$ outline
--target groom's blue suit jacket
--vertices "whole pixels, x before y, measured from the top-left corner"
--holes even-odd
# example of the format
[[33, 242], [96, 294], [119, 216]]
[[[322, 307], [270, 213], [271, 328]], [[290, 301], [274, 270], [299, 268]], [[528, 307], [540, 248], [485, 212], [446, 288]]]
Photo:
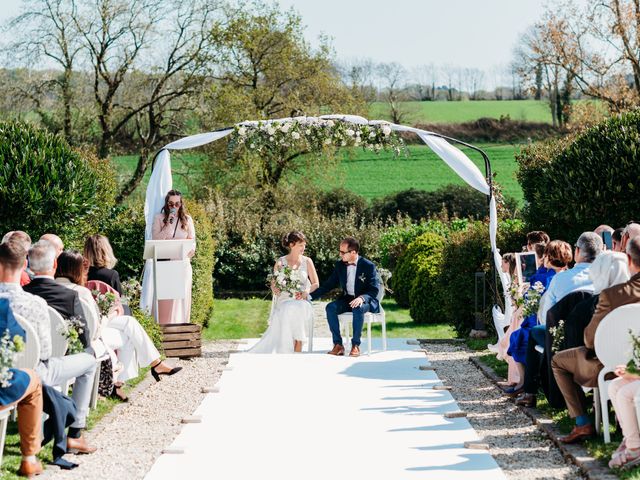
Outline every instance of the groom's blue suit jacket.
[[[362, 297], [364, 301], [370, 305], [370, 311], [374, 313], [379, 312], [378, 294], [381, 287], [375, 265], [370, 261], [363, 257], [359, 257], [356, 267], [356, 276], [354, 288], [355, 297]], [[333, 289], [339, 287], [342, 289], [342, 295], [347, 296], [346, 284], [347, 280], [347, 265], [341, 261], [337, 261], [331, 275], [320, 287], [310, 294], [312, 301], [320, 298]]]

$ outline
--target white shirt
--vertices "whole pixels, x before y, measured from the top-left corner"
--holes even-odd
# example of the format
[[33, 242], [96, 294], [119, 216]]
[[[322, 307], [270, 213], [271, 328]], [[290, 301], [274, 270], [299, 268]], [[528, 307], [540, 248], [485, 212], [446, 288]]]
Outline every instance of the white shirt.
[[355, 285], [356, 275], [357, 263], [359, 259], [358, 255], [355, 260], [355, 265], [347, 265], [347, 270], [346, 289], [349, 296], [355, 296]]

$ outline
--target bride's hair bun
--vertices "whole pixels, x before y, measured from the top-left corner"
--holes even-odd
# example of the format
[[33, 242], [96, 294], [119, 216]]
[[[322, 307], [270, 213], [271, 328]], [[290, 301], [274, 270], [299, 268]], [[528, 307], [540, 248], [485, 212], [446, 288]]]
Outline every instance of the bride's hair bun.
[[304, 234], [300, 231], [292, 231], [282, 236], [282, 246], [288, 249], [291, 244], [295, 244], [301, 242], [306, 242], [306, 238]]

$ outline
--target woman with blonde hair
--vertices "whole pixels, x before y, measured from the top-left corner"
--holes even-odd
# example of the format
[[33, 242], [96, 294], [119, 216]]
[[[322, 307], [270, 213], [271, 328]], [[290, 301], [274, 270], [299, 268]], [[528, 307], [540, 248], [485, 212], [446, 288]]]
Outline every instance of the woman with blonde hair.
[[87, 276], [87, 280], [102, 281], [114, 289], [122, 296], [123, 294], [119, 273], [114, 268], [117, 262], [113, 250], [107, 237], [97, 234], [88, 237], [85, 241], [83, 255], [89, 265], [89, 270]]

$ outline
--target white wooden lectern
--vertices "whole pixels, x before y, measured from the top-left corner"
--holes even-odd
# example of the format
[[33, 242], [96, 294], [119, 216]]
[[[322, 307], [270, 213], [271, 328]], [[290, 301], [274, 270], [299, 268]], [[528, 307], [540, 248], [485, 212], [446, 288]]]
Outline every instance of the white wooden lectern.
[[184, 240], [149, 240], [145, 241], [144, 260], [153, 260], [153, 296], [154, 316], [158, 323], [158, 300], [185, 300], [186, 262], [189, 262], [188, 253], [194, 249], [194, 239]]

